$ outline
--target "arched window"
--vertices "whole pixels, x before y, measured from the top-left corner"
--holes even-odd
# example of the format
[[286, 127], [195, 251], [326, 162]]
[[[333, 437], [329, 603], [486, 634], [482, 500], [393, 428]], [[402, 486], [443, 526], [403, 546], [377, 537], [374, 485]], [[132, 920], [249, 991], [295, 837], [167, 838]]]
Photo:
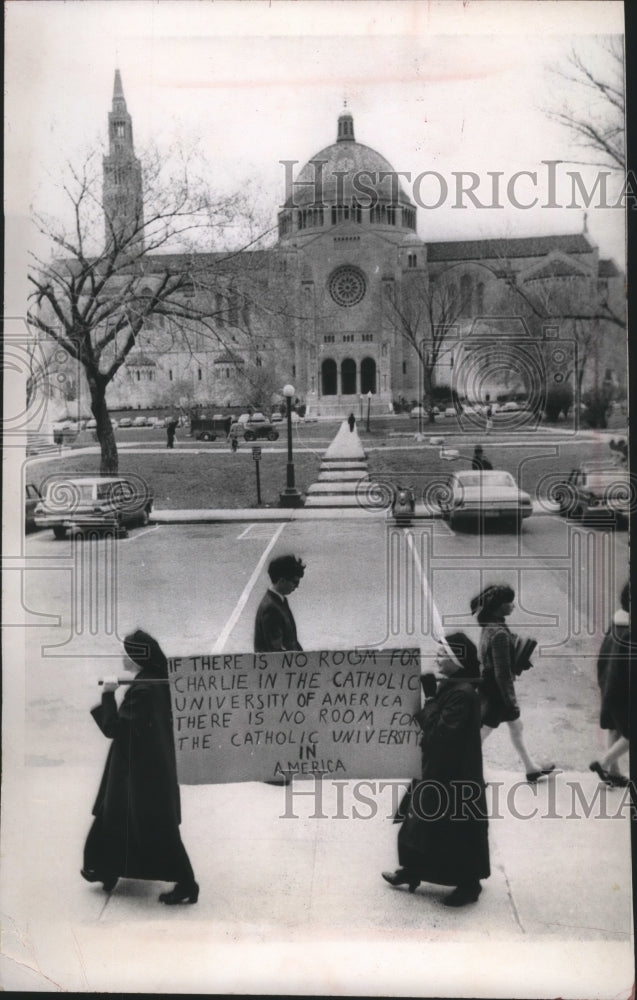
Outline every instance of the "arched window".
[[331, 359], [325, 359], [322, 364], [321, 369], [321, 392], [322, 396], [337, 395], [337, 366], [335, 360]]
[[460, 311], [462, 316], [467, 317], [471, 316], [472, 308], [472, 290], [473, 284], [471, 275], [467, 274], [461, 275], [460, 284], [460, 298], [461, 296]]
[[477, 315], [482, 315], [484, 312], [484, 282], [477, 283], [476, 292], [476, 311]]
[[371, 391], [372, 393], [376, 393], [376, 363], [374, 359], [370, 357], [364, 357], [361, 363], [360, 374], [361, 387], [360, 391], [364, 394]]
[[346, 395], [352, 395], [356, 394], [356, 362], [350, 358], [345, 358], [341, 364], [341, 394]]

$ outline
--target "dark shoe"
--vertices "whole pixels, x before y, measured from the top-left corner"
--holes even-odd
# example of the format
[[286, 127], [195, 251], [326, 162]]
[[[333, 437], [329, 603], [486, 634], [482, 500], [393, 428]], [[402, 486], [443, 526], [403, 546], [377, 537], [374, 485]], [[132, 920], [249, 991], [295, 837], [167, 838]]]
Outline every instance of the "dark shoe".
[[161, 893], [158, 900], [168, 905], [175, 905], [184, 902], [194, 904], [198, 902], [199, 888], [198, 883], [194, 882], [190, 884], [182, 884], [178, 883], [171, 892]]
[[480, 883], [460, 885], [455, 889], [443, 900], [443, 904], [450, 907], [460, 907], [477, 901], [482, 890]]
[[607, 785], [612, 786], [613, 782], [613, 775], [604, 769], [598, 761], [594, 761], [589, 764], [589, 769], [597, 774]]
[[117, 875], [105, 878], [92, 869], [86, 869], [82, 868], [81, 873], [82, 877], [87, 881], [93, 883], [102, 881], [104, 891], [109, 892], [116, 886], [118, 879]]
[[397, 887], [404, 884], [408, 885], [410, 893], [414, 893], [416, 889], [420, 884], [420, 880], [404, 869], [400, 869], [395, 872], [382, 872], [382, 877], [392, 886]]
[[618, 773], [610, 772], [603, 768], [598, 761], [594, 761], [589, 765], [589, 769], [593, 771], [610, 787], [627, 787], [629, 784], [629, 779], [623, 775]]
[[531, 772], [526, 772], [526, 780], [531, 783], [535, 783], [540, 777], [545, 776], [551, 773], [555, 770], [555, 765], [551, 764], [539, 770]]

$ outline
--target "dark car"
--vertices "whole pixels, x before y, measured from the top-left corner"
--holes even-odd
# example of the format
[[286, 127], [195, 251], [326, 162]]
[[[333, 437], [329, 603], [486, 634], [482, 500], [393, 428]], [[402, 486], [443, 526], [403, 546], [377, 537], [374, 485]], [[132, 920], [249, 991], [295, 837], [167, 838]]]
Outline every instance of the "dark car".
[[243, 432], [243, 437], [246, 442], [250, 442], [259, 439], [266, 439], [273, 442], [279, 438], [279, 432], [272, 422], [261, 413], [253, 413], [245, 422], [241, 419], [232, 425], [230, 434], [239, 437]]
[[30, 531], [36, 528], [36, 523], [34, 517], [36, 506], [41, 499], [41, 495], [39, 490], [36, 485], [28, 482], [25, 486], [25, 531]]
[[125, 537], [127, 526], [135, 524], [144, 525], [148, 523], [154, 497], [141, 477], [130, 475], [71, 478], [52, 476], [43, 486], [42, 497], [37, 504], [34, 515], [36, 527], [50, 527], [58, 540], [64, 538], [68, 532], [79, 533], [88, 529], [104, 529]]
[[558, 484], [554, 491], [555, 498], [559, 505], [559, 514], [567, 518], [584, 519], [593, 515], [622, 522], [627, 520], [630, 512], [631, 488], [629, 472], [623, 465], [585, 463], [571, 471], [565, 482]]

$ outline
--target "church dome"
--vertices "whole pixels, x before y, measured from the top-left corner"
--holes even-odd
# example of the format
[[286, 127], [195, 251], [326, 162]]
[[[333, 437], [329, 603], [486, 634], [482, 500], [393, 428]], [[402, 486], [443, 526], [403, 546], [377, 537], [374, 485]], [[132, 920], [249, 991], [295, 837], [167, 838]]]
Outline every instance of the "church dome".
[[303, 167], [291, 184], [291, 190], [286, 191], [285, 206], [279, 214], [279, 227], [281, 236], [309, 229], [313, 231], [344, 222], [357, 222], [416, 231], [416, 208], [401, 186], [401, 179], [386, 158], [375, 150], [355, 141], [353, 117], [349, 112], [339, 115], [337, 140], [314, 155]]

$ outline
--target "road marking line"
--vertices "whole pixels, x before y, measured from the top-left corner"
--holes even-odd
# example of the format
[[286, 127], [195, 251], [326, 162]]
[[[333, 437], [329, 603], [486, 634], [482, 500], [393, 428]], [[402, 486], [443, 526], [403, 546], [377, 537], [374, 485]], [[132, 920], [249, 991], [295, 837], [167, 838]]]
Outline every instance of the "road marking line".
[[271, 551], [277, 541], [287, 522], [283, 522], [279, 526], [277, 530], [266, 547], [263, 553], [241, 595], [232, 613], [213, 648], [213, 655], [222, 652], [226, 643], [238, 620], [248, 600], [252, 590]]
[[250, 523], [237, 538], [238, 540], [244, 538], [254, 525]]
[[444, 635], [441, 616], [436, 605], [430, 588], [422, 567], [419, 556], [415, 547], [412, 532], [406, 532], [406, 540], [420, 578], [425, 606], [431, 611], [432, 631], [434, 640], [438, 640]]

